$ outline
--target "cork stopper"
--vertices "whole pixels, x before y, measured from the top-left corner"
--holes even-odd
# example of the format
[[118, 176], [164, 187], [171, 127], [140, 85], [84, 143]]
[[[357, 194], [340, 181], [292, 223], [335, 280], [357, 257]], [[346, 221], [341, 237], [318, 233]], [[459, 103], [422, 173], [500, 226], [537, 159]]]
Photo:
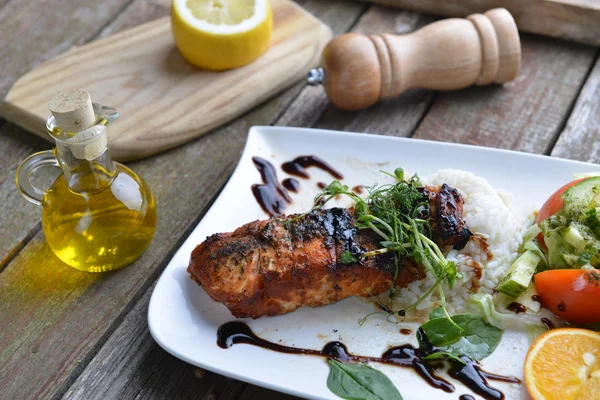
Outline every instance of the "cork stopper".
[[49, 103], [49, 108], [55, 119], [57, 124], [62, 130], [70, 132], [77, 132], [88, 128], [94, 124], [96, 119], [90, 95], [87, 91], [80, 89], [71, 89], [60, 93], [53, 97]]

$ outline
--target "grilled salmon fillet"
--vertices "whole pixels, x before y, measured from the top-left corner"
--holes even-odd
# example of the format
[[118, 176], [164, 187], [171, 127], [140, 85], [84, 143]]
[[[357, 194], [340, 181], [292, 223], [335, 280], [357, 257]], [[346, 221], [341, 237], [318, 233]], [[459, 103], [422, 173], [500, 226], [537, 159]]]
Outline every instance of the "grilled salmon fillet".
[[[230, 233], [219, 233], [212, 235], [194, 249], [188, 268], [191, 277], [216, 301], [223, 303], [236, 318], [270, 316], [291, 312], [301, 306], [317, 307], [333, 303], [348, 297], [377, 295], [392, 287], [394, 271], [393, 256], [387, 254], [366, 258], [357, 263], [343, 264], [340, 259], [346, 250], [355, 255], [380, 248], [381, 238], [370, 230], [360, 230], [355, 227], [354, 209], [333, 208], [325, 210], [317, 210], [299, 218], [295, 215], [279, 217], [249, 223]], [[441, 246], [464, 247], [471, 235], [462, 218], [462, 199], [456, 190], [444, 185], [440, 187], [424, 187], [419, 190], [429, 198], [430, 209], [428, 218], [431, 222], [434, 241]], [[395, 282], [401, 287], [425, 277], [422, 267], [406, 256], [403, 260]]]

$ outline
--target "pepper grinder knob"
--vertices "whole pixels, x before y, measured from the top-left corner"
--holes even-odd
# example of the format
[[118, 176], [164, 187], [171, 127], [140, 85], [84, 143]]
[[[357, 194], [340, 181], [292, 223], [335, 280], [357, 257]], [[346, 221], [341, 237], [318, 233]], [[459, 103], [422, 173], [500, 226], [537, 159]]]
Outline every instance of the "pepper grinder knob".
[[520, 68], [521, 51], [519, 35], [514, 19], [505, 8], [496, 8], [481, 14], [473, 14], [464, 19], [454, 18], [438, 21], [408, 35], [397, 35], [385, 34], [369, 36], [353, 33], [343, 35], [331, 40], [322, 53], [322, 69], [311, 70], [308, 80], [309, 84], [322, 83], [332, 103], [343, 110], [360, 110], [371, 106], [379, 100], [394, 97], [408, 89], [419, 88], [435, 90], [457, 90], [473, 85], [485, 85], [510, 81], [517, 76]]

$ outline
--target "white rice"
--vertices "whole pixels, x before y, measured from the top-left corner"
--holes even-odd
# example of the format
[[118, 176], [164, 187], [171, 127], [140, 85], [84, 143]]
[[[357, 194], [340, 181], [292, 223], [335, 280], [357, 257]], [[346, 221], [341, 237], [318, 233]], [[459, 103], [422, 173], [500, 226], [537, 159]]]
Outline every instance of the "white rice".
[[[510, 265], [515, 258], [527, 226], [527, 219], [512, 206], [512, 197], [509, 193], [494, 189], [486, 180], [466, 171], [446, 169], [438, 171], [428, 179], [427, 184], [434, 186], [446, 184], [457, 189], [465, 201], [464, 208], [464, 217], [469, 228], [476, 236], [483, 238], [488, 245], [488, 253], [483, 249], [480, 240], [472, 238], [463, 250], [444, 249], [448, 259], [456, 262], [457, 268], [462, 275], [455, 283], [452, 290], [443, 284], [446, 300], [446, 306], [450, 314], [475, 311], [468, 304], [469, 296], [476, 291], [491, 293]], [[395, 302], [398, 306], [408, 306], [416, 301], [436, 282], [431, 277], [413, 283], [401, 290], [401, 294]], [[414, 316], [421, 317], [440, 305], [439, 295], [435, 291], [429, 298], [420, 303]], [[481, 278], [477, 279], [475, 270], [481, 267]], [[491, 253], [491, 260], [486, 257]]]

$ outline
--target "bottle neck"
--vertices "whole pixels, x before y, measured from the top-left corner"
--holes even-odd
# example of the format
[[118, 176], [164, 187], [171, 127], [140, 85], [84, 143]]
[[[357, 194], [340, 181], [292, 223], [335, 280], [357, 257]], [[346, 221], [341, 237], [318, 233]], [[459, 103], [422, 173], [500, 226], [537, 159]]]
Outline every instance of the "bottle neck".
[[109, 186], [118, 173], [109, 151], [106, 133], [106, 125], [114, 122], [120, 116], [114, 108], [93, 103], [93, 108], [96, 120], [95, 124], [83, 130], [75, 132], [63, 130], [57, 123], [56, 119], [53, 114], [48, 118], [46, 126], [49, 134], [56, 142], [55, 155], [63, 171], [64, 177], [69, 188], [74, 192], [83, 194], [96, 192], [104, 189]]
[[62, 169], [67, 184], [71, 191], [78, 193], [92, 193], [97, 192], [109, 186], [118, 172], [106, 145], [105, 133], [103, 132], [92, 142], [87, 142], [85, 146], [76, 146], [57, 141], [55, 152], [56, 157]]

